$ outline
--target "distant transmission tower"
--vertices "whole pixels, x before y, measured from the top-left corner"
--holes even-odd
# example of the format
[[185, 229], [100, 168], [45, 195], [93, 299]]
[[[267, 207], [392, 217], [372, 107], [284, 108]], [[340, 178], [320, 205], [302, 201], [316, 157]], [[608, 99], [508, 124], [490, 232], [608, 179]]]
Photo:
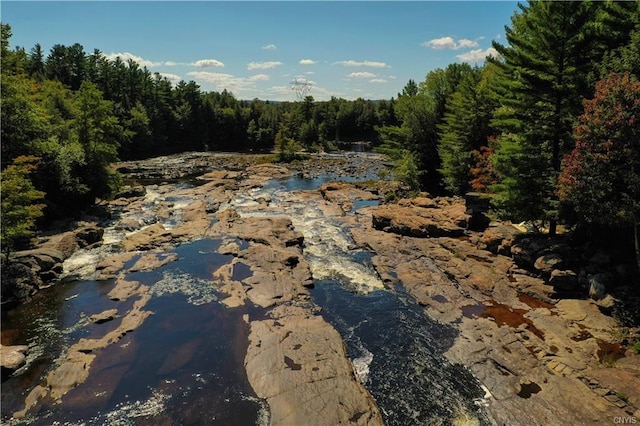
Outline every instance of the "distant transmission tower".
[[295, 93], [299, 101], [305, 100], [304, 99], [311, 89], [312, 87], [312, 83], [305, 79], [296, 77], [291, 83], [291, 88]]

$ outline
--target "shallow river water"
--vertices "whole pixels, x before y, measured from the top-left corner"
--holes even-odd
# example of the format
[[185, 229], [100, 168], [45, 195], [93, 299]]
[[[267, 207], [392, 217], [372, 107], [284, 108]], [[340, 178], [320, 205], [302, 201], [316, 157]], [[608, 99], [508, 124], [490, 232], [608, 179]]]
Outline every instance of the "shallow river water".
[[[23, 408], [25, 396], [60, 360], [69, 346], [80, 339], [103, 335], [103, 324], [93, 324], [88, 317], [114, 307], [122, 314], [131, 308], [132, 301], [119, 302], [110, 300], [106, 295], [114, 286], [114, 281], [78, 280], [59, 284], [36, 295], [32, 301], [2, 315], [2, 344], [29, 344], [29, 361], [20, 373], [2, 383], [2, 410], [3, 424], [200, 424], [245, 425], [268, 423], [268, 406], [256, 397], [247, 381], [243, 363], [248, 343], [248, 326], [242, 316], [248, 314], [253, 320], [265, 314], [262, 309], [249, 305], [231, 309], [219, 303], [216, 287], [211, 281], [213, 272], [232, 258], [215, 252], [221, 241], [204, 239], [174, 247], [179, 259], [154, 271], [127, 274], [126, 278], [151, 286], [151, 299], [144, 309], [153, 312], [138, 329], [98, 353], [86, 382], [70, 391], [59, 405], [44, 400], [36, 414], [20, 421], [8, 420], [12, 413]], [[452, 344], [456, 334], [454, 329], [431, 320], [398, 283], [385, 286], [370, 263], [370, 253], [354, 249], [348, 230], [338, 218], [325, 216], [319, 207], [299, 202], [294, 191], [314, 189], [332, 177], [305, 179], [293, 177], [236, 196], [225, 208], [234, 208], [242, 215], [281, 215], [290, 217], [296, 229], [305, 235], [305, 257], [309, 262], [315, 281], [312, 293], [313, 302], [322, 308], [321, 313], [342, 335], [358, 376], [376, 400], [388, 425], [450, 424], [464, 413], [485, 422], [479, 402], [484, 393], [467, 369], [448, 363], [443, 354]], [[268, 212], [259, 209], [256, 200], [268, 197], [271, 206]], [[367, 201], [355, 203], [355, 209], [376, 203]]]

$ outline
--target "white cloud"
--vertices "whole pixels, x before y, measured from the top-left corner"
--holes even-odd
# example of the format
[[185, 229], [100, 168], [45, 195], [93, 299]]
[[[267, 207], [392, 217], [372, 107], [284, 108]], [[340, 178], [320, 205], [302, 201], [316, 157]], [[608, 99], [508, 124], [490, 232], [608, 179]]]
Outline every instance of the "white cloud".
[[159, 73], [162, 77], [167, 78], [173, 84], [175, 84], [182, 80], [183, 80], [181, 76], [175, 74], [167, 73]]
[[314, 65], [316, 62], [314, 60], [310, 59], [303, 59], [298, 63], [301, 65]]
[[262, 49], [265, 50], [276, 50], [277, 48], [278, 47], [274, 44], [268, 44], [270, 45], [263, 46]]
[[308, 72], [303, 73], [306, 75], [312, 75], [316, 73], [312, 71], [308, 71]]
[[389, 77], [387, 78], [392, 79], [397, 79], [397, 76], [393, 75], [389, 75]]
[[261, 69], [270, 69], [282, 65], [282, 63], [278, 61], [269, 61], [265, 62], [253, 62], [249, 63], [247, 68], [248, 70]]
[[379, 79], [373, 79], [369, 81], [370, 83], [381, 84], [387, 83], [387, 80], [377, 78]]
[[256, 81], [266, 81], [270, 79], [270, 78], [268, 75], [264, 74], [256, 74], [258, 75], [254, 75], [246, 79], [249, 81], [255, 82]]
[[173, 61], [167, 61], [162, 65], [169, 66], [175, 66], [179, 64]]
[[478, 42], [472, 40], [466, 39], [460, 39], [457, 44], [457, 48], [459, 49], [466, 48], [475, 48], [479, 47], [479, 46]]
[[435, 49], [455, 49], [456, 45], [455, 40], [451, 37], [443, 37], [438, 39], [433, 39], [429, 41], [422, 43], [422, 47], [427, 47]]
[[347, 60], [349, 61], [339, 61], [334, 63], [334, 64], [345, 65], [343, 66], [362, 67], [385, 68], [389, 67], [390, 66], [383, 62], [371, 61], [360, 61], [362, 62], [351, 60]]
[[290, 86], [273, 86], [267, 90], [269, 94], [281, 96], [280, 97], [281, 100], [283, 96], [284, 98], [293, 99], [295, 96], [295, 94], [292, 90]]
[[483, 62], [487, 56], [492, 56], [498, 58], [499, 54], [492, 46], [484, 50], [482, 49], [476, 49], [466, 53], [455, 56], [462, 62]]
[[[296, 94], [291, 86], [273, 86], [264, 92], [265, 99], [280, 100], [282, 101], [287, 100], [296, 100]], [[315, 82], [309, 81], [312, 85], [309, 95], [313, 96], [315, 100], [328, 100], [333, 96], [340, 97], [344, 97], [344, 95], [338, 92], [329, 90], [323, 87], [317, 86]]]
[[194, 66], [198, 68], [219, 67], [224, 67], [224, 63], [215, 59], [202, 59], [193, 63], [193, 67]]
[[150, 68], [151, 67], [158, 66], [162, 65], [162, 62], [153, 62], [142, 58], [129, 52], [122, 53], [112, 53], [104, 56], [111, 61], [115, 60], [118, 56], [123, 62], [127, 63], [129, 59], [130, 59], [137, 63], [141, 66]]
[[348, 77], [357, 78], [372, 78], [376, 77], [376, 75], [372, 73], [368, 72], [354, 72], [350, 74], [349, 73]]
[[247, 92], [251, 93], [255, 93], [256, 89], [256, 82], [267, 80], [269, 77], [263, 74], [260, 74], [245, 78], [246, 77], [237, 77], [230, 74], [201, 71], [193, 71], [186, 74], [195, 80], [199, 80], [206, 83], [210, 83], [215, 86], [215, 90], [220, 91], [224, 89], [232, 92], [237, 96]]
[[201, 71], [196, 72], [190, 72], [186, 74], [188, 75], [203, 80], [207, 82], [216, 84], [231, 81], [237, 78], [230, 74], [222, 73], [216, 73]]
[[436, 39], [432, 39], [421, 44], [423, 47], [435, 49], [439, 50], [446, 49], [458, 50], [458, 49], [479, 47], [479, 44], [475, 41], [467, 39], [460, 39], [456, 41], [450, 36], [447, 36]]

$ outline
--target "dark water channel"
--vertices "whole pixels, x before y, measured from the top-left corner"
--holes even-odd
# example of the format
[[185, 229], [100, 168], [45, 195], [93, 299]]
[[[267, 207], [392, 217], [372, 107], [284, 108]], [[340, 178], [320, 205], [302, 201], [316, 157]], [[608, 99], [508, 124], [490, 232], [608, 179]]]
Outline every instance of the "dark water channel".
[[[154, 271], [129, 274], [127, 278], [151, 286], [151, 299], [143, 309], [153, 312], [136, 330], [127, 334], [118, 342], [100, 350], [91, 365], [88, 380], [65, 395], [62, 404], [56, 405], [45, 399], [38, 412], [22, 421], [10, 421], [11, 424], [49, 425], [55, 422], [74, 424], [149, 424], [198, 425], [204, 424], [255, 425], [264, 414], [264, 403], [257, 399], [246, 378], [243, 362], [247, 347], [248, 326], [242, 318], [244, 313], [259, 318], [262, 310], [251, 306], [229, 309], [218, 302], [218, 293], [210, 282], [213, 271], [231, 260], [231, 256], [225, 256], [215, 253], [220, 241], [205, 239], [174, 248], [180, 259]], [[87, 320], [89, 316], [113, 308], [124, 314], [131, 308], [133, 301], [118, 302], [110, 300], [106, 294], [116, 285], [111, 281], [78, 281], [60, 284], [37, 294], [34, 300], [3, 315], [2, 325], [3, 343], [27, 343], [34, 358], [23, 374], [11, 378], [2, 384], [2, 418], [7, 419], [14, 412], [22, 409], [27, 392], [41, 381], [67, 347], [82, 338], [100, 338], [113, 328], [114, 321], [96, 325]]]
[[484, 423], [483, 412], [473, 401], [485, 395], [477, 381], [465, 368], [449, 363], [442, 354], [452, 345], [456, 334], [454, 329], [435, 322], [425, 316], [422, 308], [399, 285], [392, 289], [374, 292], [367, 295], [357, 295], [347, 291], [339, 282], [327, 280], [317, 283], [312, 293], [314, 302], [323, 308], [322, 314], [339, 332], [344, 338], [348, 353], [364, 382], [379, 406], [386, 424], [398, 425], [451, 424], [465, 412]]
[[[106, 294], [115, 286], [114, 281], [77, 281], [59, 284], [38, 294], [32, 301], [2, 315], [2, 344], [29, 344], [30, 358], [24, 372], [2, 383], [2, 424], [87, 424], [248, 425], [263, 424], [269, 416], [265, 404], [256, 397], [247, 381], [243, 363], [248, 343], [248, 326], [243, 319], [244, 313], [255, 319], [265, 314], [259, 308], [248, 306], [230, 309], [218, 302], [219, 295], [211, 281], [212, 273], [232, 258], [216, 253], [220, 241], [205, 239], [175, 247], [179, 259], [155, 271], [128, 274], [126, 278], [151, 286], [152, 298], [144, 309], [153, 312], [138, 329], [126, 335], [119, 342], [97, 352], [88, 380], [64, 396], [62, 405], [44, 400], [35, 415], [20, 422], [8, 420], [13, 412], [22, 409], [26, 394], [45, 377], [70, 345], [82, 338], [99, 338], [113, 328], [113, 322], [92, 324], [88, 316], [113, 308], [123, 315], [132, 307], [133, 300], [118, 302], [110, 300]], [[312, 293], [314, 302], [322, 308], [322, 315], [343, 335], [349, 355], [362, 381], [377, 401], [387, 425], [450, 424], [464, 411], [485, 422], [480, 407], [473, 402], [484, 394], [476, 380], [464, 368], [449, 364], [443, 355], [456, 337], [455, 329], [432, 321], [400, 286], [364, 294], [353, 293], [338, 279], [317, 280]], [[324, 176], [316, 179], [292, 178], [270, 184], [279, 190], [313, 189], [333, 179]], [[245, 279], [251, 272], [245, 265], [235, 268], [235, 279]], [[354, 259], [363, 264], [369, 264], [370, 256], [362, 251]], [[375, 204], [375, 200], [357, 203], [355, 209]]]

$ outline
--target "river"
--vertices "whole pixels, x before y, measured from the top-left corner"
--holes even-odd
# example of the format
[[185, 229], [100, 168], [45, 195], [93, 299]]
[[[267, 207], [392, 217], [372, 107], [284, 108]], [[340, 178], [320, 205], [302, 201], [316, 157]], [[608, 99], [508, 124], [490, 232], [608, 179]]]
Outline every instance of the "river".
[[[248, 343], [247, 313], [254, 319], [264, 314], [264, 310], [250, 304], [228, 309], [220, 301], [221, 295], [211, 281], [212, 273], [233, 257], [217, 253], [221, 240], [205, 238], [175, 246], [166, 253], [176, 253], [177, 260], [150, 272], [127, 273], [126, 278], [150, 286], [151, 299], [144, 308], [154, 313], [136, 330], [127, 334], [116, 344], [99, 351], [87, 380], [66, 394], [59, 405], [45, 398], [35, 412], [21, 420], [9, 420], [11, 414], [23, 408], [25, 395], [59, 364], [70, 344], [101, 334], [101, 324], [93, 324], [88, 317], [112, 308], [124, 313], [133, 303], [113, 301], [107, 295], [115, 285], [114, 280], [93, 280], [94, 269], [78, 267], [81, 262], [94, 263], [102, 254], [87, 252], [71, 260], [80, 279], [63, 282], [37, 294], [34, 300], [2, 314], [2, 344], [29, 344], [28, 364], [2, 384], [2, 417], [5, 424], [199, 424], [248, 425], [269, 423], [268, 405], [257, 397], [248, 383], [243, 363]], [[463, 367], [449, 363], [443, 355], [456, 337], [455, 328], [433, 321], [398, 282], [384, 284], [370, 262], [371, 253], [354, 247], [344, 217], [330, 214], [299, 196], [301, 191], [315, 191], [320, 184], [335, 178], [328, 175], [312, 179], [293, 177], [237, 194], [219, 209], [233, 208], [242, 216], [286, 216], [305, 237], [304, 255], [314, 278], [311, 301], [321, 308], [321, 315], [341, 333], [358, 377], [375, 399], [387, 425], [448, 424], [464, 418], [486, 423], [481, 401], [484, 393], [476, 379]], [[106, 233], [108, 243], [98, 250], [108, 253], [121, 237], [114, 222]], [[375, 205], [377, 201], [356, 201], [347, 216], [360, 214], [358, 208]], [[149, 208], [140, 215], [153, 217], [155, 191], [148, 187]], [[242, 268], [235, 268], [236, 280], [244, 279]], [[260, 200], [269, 199], [269, 209], [263, 209]], [[176, 208], [190, 201], [175, 199]]]

